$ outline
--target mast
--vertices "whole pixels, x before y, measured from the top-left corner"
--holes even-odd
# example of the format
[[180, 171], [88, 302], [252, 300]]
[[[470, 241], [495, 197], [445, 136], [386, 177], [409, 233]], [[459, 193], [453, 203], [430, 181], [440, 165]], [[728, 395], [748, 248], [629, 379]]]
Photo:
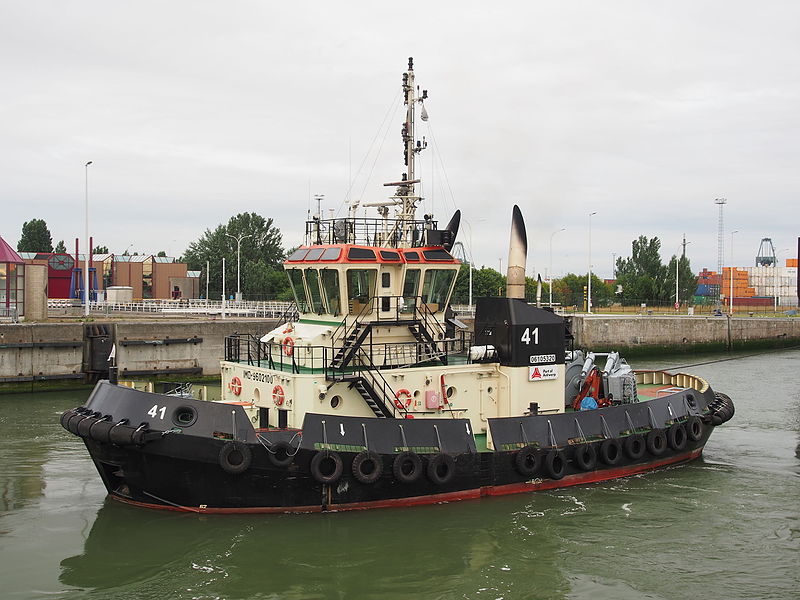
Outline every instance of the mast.
[[[424, 137], [421, 141], [415, 139], [415, 116], [417, 103], [422, 104], [421, 118], [427, 121], [427, 114], [424, 107], [424, 100], [428, 97], [427, 90], [422, 90], [420, 97], [416, 86], [413, 67], [413, 57], [408, 58], [408, 70], [402, 75], [402, 85], [406, 115], [401, 131], [405, 170], [399, 181], [384, 183], [386, 187], [396, 187], [395, 194], [386, 200], [364, 204], [364, 206], [375, 206], [388, 224], [388, 206], [396, 206], [396, 222], [395, 236], [399, 233], [397, 246], [412, 246], [416, 205], [422, 198], [416, 194], [415, 185], [421, 181], [415, 178], [415, 156], [427, 147], [427, 142]], [[392, 234], [386, 231], [387, 240]]]

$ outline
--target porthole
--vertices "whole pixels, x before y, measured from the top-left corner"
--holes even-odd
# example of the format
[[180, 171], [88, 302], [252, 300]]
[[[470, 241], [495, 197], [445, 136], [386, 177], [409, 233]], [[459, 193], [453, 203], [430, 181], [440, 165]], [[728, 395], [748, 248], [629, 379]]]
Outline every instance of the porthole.
[[456, 388], [453, 386], [449, 386], [446, 390], [446, 394], [447, 398], [451, 398], [455, 396], [456, 392]]
[[332, 409], [336, 409], [340, 407], [342, 403], [342, 398], [338, 395], [334, 395], [330, 400], [330, 405]]
[[487, 393], [491, 394], [492, 392], [493, 394], [493, 387], [489, 386], [487, 389]]
[[420, 393], [421, 393], [420, 390], [414, 390], [413, 395], [415, 398], [419, 397]]
[[191, 426], [197, 421], [197, 414], [194, 408], [187, 406], [180, 406], [172, 413], [172, 420], [175, 425], [182, 428]]

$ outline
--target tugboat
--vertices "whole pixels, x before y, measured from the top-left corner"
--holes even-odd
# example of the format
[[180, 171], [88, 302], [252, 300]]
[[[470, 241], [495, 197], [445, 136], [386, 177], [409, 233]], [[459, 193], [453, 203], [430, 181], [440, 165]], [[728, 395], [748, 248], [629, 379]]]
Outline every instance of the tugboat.
[[378, 218], [358, 218], [353, 204], [347, 217], [326, 219], [317, 214], [306, 224], [305, 242], [284, 263], [295, 298], [295, 308], [268, 334], [228, 336], [221, 366], [223, 399], [210, 403], [180, 396], [146, 393], [101, 380], [83, 406], [64, 412], [60, 424], [83, 440], [111, 498], [139, 506], [201, 513], [314, 512], [428, 504], [573, 486], [627, 476], [698, 458], [713, 429], [733, 416], [733, 402], [697, 376], [652, 371], [636, 373], [616, 354], [600, 355], [568, 349], [569, 331], [564, 317], [524, 301], [526, 237], [521, 211], [513, 207], [507, 297], [478, 298], [472, 334], [448, 307], [460, 264], [450, 252], [459, 230], [459, 210], [442, 229], [430, 214], [417, 221], [418, 197], [414, 161], [427, 144], [415, 136], [416, 110], [425, 115], [426, 89], [419, 95], [411, 58], [402, 81], [406, 112], [402, 130], [405, 171], [388, 199], [376, 203]]

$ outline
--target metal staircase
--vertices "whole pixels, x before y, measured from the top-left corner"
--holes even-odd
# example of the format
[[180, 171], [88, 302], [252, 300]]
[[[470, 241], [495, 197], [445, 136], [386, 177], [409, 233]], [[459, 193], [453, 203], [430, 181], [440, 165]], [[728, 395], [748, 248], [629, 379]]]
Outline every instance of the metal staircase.
[[330, 383], [343, 382], [350, 382], [349, 387], [356, 390], [377, 418], [391, 418], [404, 417], [407, 411], [396, 403], [396, 394], [379, 370], [372, 362], [368, 354], [357, 346], [355, 351], [361, 364], [357, 366], [354, 373], [331, 372], [325, 376]]
[[447, 364], [447, 354], [445, 350], [439, 347], [438, 343], [433, 337], [427, 327], [420, 321], [415, 321], [408, 324], [408, 328], [418, 343], [418, 351], [417, 362], [423, 363], [433, 360], [438, 360], [443, 364]]
[[334, 356], [330, 364], [331, 368], [339, 370], [343, 369], [350, 363], [360, 347], [370, 333], [372, 326], [372, 322], [364, 322], [356, 321], [355, 325], [343, 339], [343, 345], [338, 350]]

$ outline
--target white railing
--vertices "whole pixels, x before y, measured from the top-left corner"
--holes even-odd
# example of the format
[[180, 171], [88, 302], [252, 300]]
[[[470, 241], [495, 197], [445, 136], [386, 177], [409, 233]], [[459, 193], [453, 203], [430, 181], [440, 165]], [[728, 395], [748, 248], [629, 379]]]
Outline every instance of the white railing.
[[18, 309], [15, 307], [12, 308], [8, 307], [0, 307], [0, 319], [8, 319], [12, 321], [10, 322], [17, 323], [19, 320]]
[[[90, 311], [107, 313], [116, 312], [141, 313], [154, 313], [184, 315], [221, 315], [223, 311], [222, 301], [194, 300], [147, 300], [126, 303], [90, 302]], [[226, 301], [224, 311], [226, 315], [235, 316], [245, 316], [263, 318], [277, 318], [284, 314], [291, 306], [291, 302], [277, 301]], [[56, 309], [82, 306], [82, 302], [78, 300], [64, 299], [49, 299], [47, 308]]]

